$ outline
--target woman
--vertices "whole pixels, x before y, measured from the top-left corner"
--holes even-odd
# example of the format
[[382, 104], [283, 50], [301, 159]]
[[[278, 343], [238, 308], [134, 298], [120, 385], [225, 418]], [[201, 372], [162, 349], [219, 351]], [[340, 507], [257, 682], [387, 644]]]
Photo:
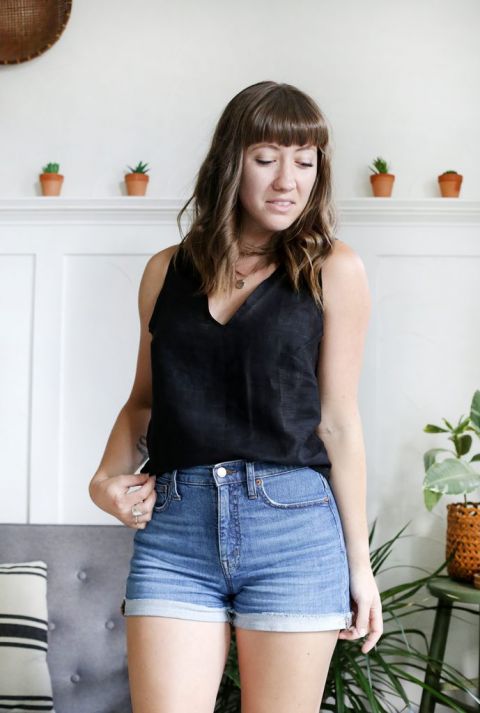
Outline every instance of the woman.
[[[382, 635], [381, 602], [370, 564], [366, 511], [365, 454], [356, 394], [371, 303], [365, 271], [359, 255], [333, 235], [335, 215], [331, 195], [331, 150], [326, 120], [314, 101], [294, 86], [267, 81], [247, 87], [228, 103], [219, 121], [191, 197], [178, 218], [194, 198], [193, 224], [181, 242], [158, 252], [147, 263], [138, 292], [141, 332], [137, 369], [131, 394], [116, 420], [102, 460], [90, 484], [90, 496], [97, 505], [137, 531], [122, 611], [126, 618], [129, 677], [134, 713], [212, 712], [230, 647], [231, 626], [235, 626], [243, 713], [312, 713], [319, 710], [330, 661], [338, 638], [351, 640], [368, 634], [361, 648], [366, 654]], [[149, 455], [141, 474], [133, 474]]]

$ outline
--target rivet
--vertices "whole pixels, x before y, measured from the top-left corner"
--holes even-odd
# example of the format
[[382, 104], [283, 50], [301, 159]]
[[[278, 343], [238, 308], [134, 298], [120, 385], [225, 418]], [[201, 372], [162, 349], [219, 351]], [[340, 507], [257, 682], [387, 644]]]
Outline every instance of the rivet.
[[78, 579], [83, 580], [84, 580], [88, 577], [87, 576], [86, 572], [81, 570], [82, 571], [79, 571], [77, 575]]
[[112, 620], [108, 620], [105, 624], [105, 626], [106, 628], [111, 630], [112, 629], [115, 627], [115, 623]]
[[219, 477], [223, 477], [225, 476], [227, 472], [225, 467], [221, 466], [217, 469], [217, 474]]
[[260, 484], [262, 482], [261, 479], [257, 478], [259, 479], [256, 479], [256, 484]]
[[80, 681], [80, 677], [79, 674], [72, 674], [70, 678], [71, 682], [76, 683], [77, 683]]

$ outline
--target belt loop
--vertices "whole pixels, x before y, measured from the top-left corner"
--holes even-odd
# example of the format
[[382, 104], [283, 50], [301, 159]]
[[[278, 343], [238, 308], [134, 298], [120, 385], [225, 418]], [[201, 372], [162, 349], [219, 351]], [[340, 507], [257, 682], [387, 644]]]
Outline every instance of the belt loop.
[[246, 462], [247, 484], [248, 495], [249, 499], [253, 499], [258, 497], [256, 488], [255, 477], [255, 469], [254, 462]]
[[172, 485], [171, 485], [173, 492], [172, 498], [177, 500], [181, 500], [182, 498], [177, 489], [177, 483], [176, 478], [178, 469], [174, 469], [172, 472]]

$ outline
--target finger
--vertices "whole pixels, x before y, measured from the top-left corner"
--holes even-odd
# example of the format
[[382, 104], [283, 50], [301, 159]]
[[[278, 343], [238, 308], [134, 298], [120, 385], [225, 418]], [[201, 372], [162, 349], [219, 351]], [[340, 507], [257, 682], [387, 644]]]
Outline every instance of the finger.
[[149, 476], [149, 474], [143, 473], [137, 474], [128, 474], [117, 476], [120, 480], [119, 481], [124, 487], [135, 486], [140, 484], [141, 485], [148, 481], [149, 478], [155, 476]]
[[147, 523], [141, 521], [139, 517], [138, 519], [138, 523], [137, 524], [134, 517], [133, 520], [131, 515], [129, 516], [131, 517], [126, 520], [122, 520], [123, 523], [128, 527], [132, 529], [143, 529], [145, 528]]
[[355, 628], [357, 631], [359, 636], [362, 637], [366, 636], [369, 630], [370, 617], [371, 607], [371, 601], [360, 601], [358, 604], [358, 611], [355, 620]]
[[369, 631], [362, 644], [361, 649], [362, 653], [367, 653], [375, 646], [383, 632], [383, 621], [381, 615], [381, 610], [379, 612], [372, 608], [371, 613]]
[[382, 632], [380, 631], [373, 630], [369, 632], [369, 633], [366, 639], [363, 643], [361, 649], [363, 653], [366, 653], [372, 649], [376, 644], [380, 638]]
[[354, 640], [360, 638], [358, 633], [355, 627], [354, 626], [349, 629], [343, 630], [340, 631], [338, 637], [343, 639], [350, 640]]
[[383, 633], [383, 619], [381, 605], [372, 609], [370, 631], [367, 640], [366, 645], [369, 651], [377, 643]]
[[151, 476], [146, 482], [141, 485], [136, 485], [128, 487], [126, 494], [127, 496], [135, 493], [140, 492], [140, 499], [145, 499], [141, 496], [151, 492], [151, 491], [155, 486], [155, 476]]
[[[134, 504], [137, 512], [142, 514], [134, 515], [132, 511], [134, 508], [133, 504], [128, 506], [128, 510], [130, 525], [132, 528], [144, 529], [150, 520], [151, 521], [153, 505], [150, 505], [152, 493], [151, 493], [145, 499], [139, 500], [137, 493], [137, 498]], [[154, 491], [153, 496], [156, 501], [156, 495]]]
[[135, 529], [143, 529], [146, 527], [148, 520], [145, 520], [145, 515], [141, 515], [143, 516], [138, 516], [136, 519], [134, 516], [133, 521], [131, 526]]
[[129, 495], [138, 491], [141, 490], [142, 486], [140, 485], [134, 485], [136, 486], [132, 486], [128, 487], [126, 494], [127, 495]]

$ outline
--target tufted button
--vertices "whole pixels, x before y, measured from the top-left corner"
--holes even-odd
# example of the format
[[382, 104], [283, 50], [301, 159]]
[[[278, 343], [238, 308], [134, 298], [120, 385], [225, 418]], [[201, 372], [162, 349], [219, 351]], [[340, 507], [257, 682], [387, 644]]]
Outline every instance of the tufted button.
[[56, 624], [52, 621], [50, 621], [48, 626], [49, 630], [55, 630], [56, 626]]
[[71, 682], [76, 683], [77, 683], [80, 681], [80, 677], [79, 674], [75, 673], [76, 674], [72, 674], [70, 678]]
[[219, 477], [223, 477], [225, 476], [227, 472], [225, 467], [221, 466], [217, 469], [217, 473]]
[[115, 626], [115, 625], [114, 621], [110, 620], [109, 620], [105, 623], [105, 627], [110, 630], [112, 630]]
[[85, 571], [81, 570], [77, 573], [77, 578], [83, 581], [87, 579], [87, 575]]

